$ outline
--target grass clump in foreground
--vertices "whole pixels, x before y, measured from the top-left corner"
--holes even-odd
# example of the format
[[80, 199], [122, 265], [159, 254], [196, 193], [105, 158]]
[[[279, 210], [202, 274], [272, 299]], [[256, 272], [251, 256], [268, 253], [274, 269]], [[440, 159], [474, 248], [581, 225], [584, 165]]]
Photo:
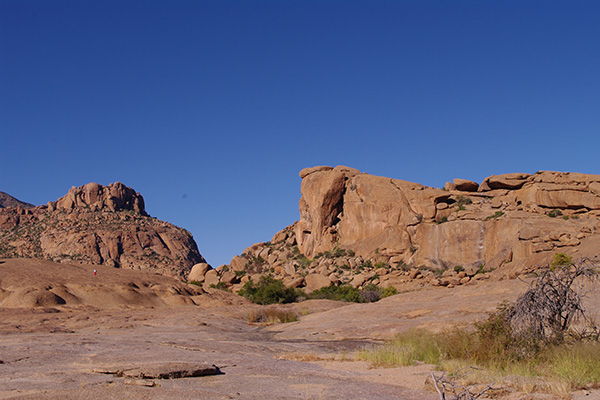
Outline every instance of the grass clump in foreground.
[[296, 311], [277, 308], [269, 307], [270, 308], [252, 310], [247, 316], [247, 318], [249, 323], [256, 323], [270, 325], [278, 323], [285, 323], [297, 321], [298, 316]]
[[[577, 278], [596, 279], [598, 266], [586, 260], [574, 263], [571, 258], [561, 254], [556, 254], [552, 263], [541, 271], [529, 289], [512, 304], [504, 303], [484, 321], [466, 329], [455, 329], [440, 333], [421, 331], [412, 331], [401, 334], [391, 341], [381, 346], [367, 348], [358, 353], [359, 358], [380, 366], [412, 365], [418, 361], [436, 365], [439, 369], [452, 370], [473, 366], [484, 368], [494, 376], [489, 380], [497, 380], [498, 376], [520, 376], [524, 379], [533, 378], [546, 383], [541, 390], [566, 392], [580, 388], [600, 388], [600, 331], [584, 314], [579, 291], [573, 289]], [[579, 318], [592, 327], [578, 332], [571, 329], [571, 324]]]

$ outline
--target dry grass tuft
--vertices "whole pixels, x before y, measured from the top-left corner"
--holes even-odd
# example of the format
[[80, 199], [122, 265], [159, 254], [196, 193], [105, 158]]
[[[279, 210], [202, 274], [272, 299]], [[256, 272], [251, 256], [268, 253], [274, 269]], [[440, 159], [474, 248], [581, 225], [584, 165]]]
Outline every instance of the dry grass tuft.
[[291, 310], [274, 307], [270, 307], [266, 308], [262, 308], [253, 310], [247, 314], [247, 319], [249, 323], [256, 323], [260, 324], [269, 325], [280, 323], [285, 323], [297, 321], [298, 315], [295, 311]]

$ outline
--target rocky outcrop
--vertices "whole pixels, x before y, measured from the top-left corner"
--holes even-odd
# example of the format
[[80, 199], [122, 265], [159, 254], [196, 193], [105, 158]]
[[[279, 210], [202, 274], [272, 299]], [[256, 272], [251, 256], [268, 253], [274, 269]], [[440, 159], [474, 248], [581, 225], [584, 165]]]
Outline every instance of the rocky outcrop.
[[91, 183], [71, 190], [56, 202], [30, 209], [20, 207], [0, 209], [0, 257], [36, 257], [62, 262], [89, 263], [124, 268], [150, 271], [174, 277], [185, 278], [193, 265], [204, 261], [191, 234], [183, 229], [148, 216], [145, 210], [143, 197], [132, 189], [118, 182], [107, 186]]
[[31, 208], [35, 207], [34, 205], [24, 202], [21, 201], [11, 196], [6, 193], [0, 191], [0, 209], [5, 208], [12, 207]]
[[514, 277], [537, 265], [546, 263], [555, 252], [567, 253], [576, 257], [596, 257], [600, 251], [600, 175], [544, 171], [533, 174], [519, 173], [492, 175], [479, 184], [463, 179], [456, 179], [439, 189], [401, 180], [369, 175], [352, 168], [320, 166], [301, 170], [300, 221], [273, 236], [272, 242], [255, 244], [231, 260], [231, 265], [217, 268], [219, 276], [230, 270], [237, 271], [237, 278], [232, 281], [233, 288], [266, 272], [284, 280], [288, 286], [307, 287], [308, 291], [326, 284], [325, 278], [334, 283], [347, 283], [359, 288], [372, 282], [381, 286], [391, 285], [400, 288], [406, 283], [454, 286], [485, 278], [491, 270], [496, 277]]
[[48, 207], [52, 210], [72, 210], [78, 208], [88, 208], [92, 211], [99, 211], [106, 210], [114, 212], [117, 211], [132, 211], [138, 214], [146, 216], [144, 201], [143, 197], [132, 189], [119, 182], [115, 182], [107, 186], [103, 186], [96, 183], [89, 183], [80, 187], [72, 187], [67, 194], [55, 202], [49, 203]]

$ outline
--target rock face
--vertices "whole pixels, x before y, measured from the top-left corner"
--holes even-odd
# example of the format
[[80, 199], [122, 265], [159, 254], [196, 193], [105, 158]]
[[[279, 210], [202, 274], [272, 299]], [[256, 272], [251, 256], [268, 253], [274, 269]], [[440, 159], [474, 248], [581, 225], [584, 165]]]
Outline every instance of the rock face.
[[133, 211], [138, 214], [146, 216], [145, 207], [143, 197], [132, 189], [119, 182], [104, 186], [95, 183], [89, 183], [81, 187], [72, 187], [68, 193], [50, 206], [58, 210], [72, 210], [76, 208], [88, 208], [92, 211], [108, 210], [111, 211]]
[[145, 210], [143, 196], [126, 186], [118, 182], [105, 186], [94, 183], [70, 189], [68, 193], [57, 201], [44, 206], [27, 209], [19, 206], [0, 210], [0, 257], [37, 257], [62, 262], [74, 262], [100, 264], [116, 267], [150, 271], [174, 277], [185, 278], [193, 265], [205, 261], [200, 254], [191, 234], [185, 230], [148, 216]]
[[285, 281], [288, 286], [315, 287], [315, 274], [319, 275], [319, 287], [325, 282], [321, 277], [359, 287], [372, 283], [399, 287], [407, 281], [416, 281], [433, 285], [454, 286], [489, 277], [485, 272], [495, 271], [492, 276], [514, 277], [535, 266], [547, 263], [553, 253], [559, 252], [578, 257], [596, 257], [600, 251], [600, 175], [544, 171], [533, 174], [517, 173], [489, 176], [481, 184], [458, 178], [439, 189], [401, 180], [368, 175], [351, 168], [320, 166], [301, 170], [300, 221], [276, 234], [269, 243], [255, 244], [233, 259], [230, 267], [237, 271], [245, 270], [249, 279], [268, 272]]
[[296, 236], [300, 251], [310, 258], [323, 251], [329, 251], [338, 246], [343, 249], [349, 249], [366, 259], [387, 257], [411, 265], [427, 265], [444, 269], [459, 265], [472, 268], [482, 264], [494, 270], [503, 263], [522, 263], [537, 252], [578, 246], [581, 242], [589, 239], [598, 240], [600, 205], [600, 196], [594, 192], [600, 180], [600, 175], [592, 175], [550, 172], [540, 172], [533, 175], [519, 173], [494, 176], [485, 179], [477, 193], [473, 192], [475, 186], [462, 180], [454, 180], [455, 187], [466, 190], [446, 191], [409, 182], [351, 172], [338, 167], [328, 171], [320, 170], [305, 175], [302, 183], [301, 218], [296, 227]]

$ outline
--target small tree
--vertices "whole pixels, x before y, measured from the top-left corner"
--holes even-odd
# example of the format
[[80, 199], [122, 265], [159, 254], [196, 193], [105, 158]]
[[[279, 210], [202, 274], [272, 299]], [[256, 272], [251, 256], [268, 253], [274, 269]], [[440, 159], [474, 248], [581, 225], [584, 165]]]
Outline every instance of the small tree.
[[560, 253], [555, 255], [552, 263], [541, 271], [538, 277], [526, 292], [519, 297], [513, 306], [508, 316], [514, 334], [531, 339], [535, 342], [549, 342], [558, 343], [562, 342], [572, 323], [579, 318], [585, 318], [585, 311], [582, 305], [581, 284], [583, 280], [595, 280], [598, 276], [598, 265], [588, 259], [582, 259], [574, 263], [570, 257]]

